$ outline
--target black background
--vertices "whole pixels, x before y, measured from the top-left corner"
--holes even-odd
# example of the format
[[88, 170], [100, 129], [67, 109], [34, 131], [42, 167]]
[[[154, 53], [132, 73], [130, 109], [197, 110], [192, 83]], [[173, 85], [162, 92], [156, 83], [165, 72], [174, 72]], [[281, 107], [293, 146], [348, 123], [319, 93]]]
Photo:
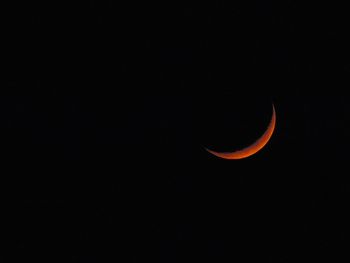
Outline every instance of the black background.
[[[291, 1], [252, 1], [241, 3], [226, 1], [203, 2], [123, 3], [108, 1], [55, 2], [14, 4], [4, 8], [7, 15], [3, 18], [6, 61], [0, 94], [1, 174], [1, 217], [6, 220], [1, 226], [2, 262], [36, 261], [44, 262], [279, 262], [348, 261], [347, 249], [349, 232], [347, 210], [349, 201], [348, 158], [349, 106], [346, 91], [349, 84], [349, 42], [346, 37], [349, 23], [346, 6], [318, 3], [308, 5]], [[264, 130], [271, 116], [271, 102], [276, 106], [277, 126], [271, 141], [260, 153], [240, 161], [221, 160], [207, 153], [204, 148], [227, 151], [243, 147], [254, 141]]]

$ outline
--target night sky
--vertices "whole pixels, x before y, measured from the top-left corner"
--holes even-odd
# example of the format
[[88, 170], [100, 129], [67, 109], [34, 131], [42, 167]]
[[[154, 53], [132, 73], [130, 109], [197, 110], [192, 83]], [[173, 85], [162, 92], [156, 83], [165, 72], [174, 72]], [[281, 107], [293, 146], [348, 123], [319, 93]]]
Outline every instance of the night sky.
[[[185, 1], [140, 4], [90, 0], [77, 2], [33, 3], [9, 7], [5, 20], [5, 70], [2, 75], [0, 92], [1, 218], [5, 220], [0, 229], [1, 246], [5, 253], [0, 253], [0, 262], [160, 262], [164, 263], [187, 262], [348, 262], [350, 185], [348, 167], [349, 160], [350, 104], [346, 93], [350, 83], [350, 44], [347, 38], [349, 19], [346, 7], [329, 3], [306, 4], [292, 1], [216, 1], [197, 4]], [[264, 132], [270, 120], [272, 102], [276, 107], [277, 118], [276, 129], [270, 142], [258, 154], [242, 160], [222, 160], [208, 153], [206, 147], [218, 151], [233, 151], [251, 144]]]

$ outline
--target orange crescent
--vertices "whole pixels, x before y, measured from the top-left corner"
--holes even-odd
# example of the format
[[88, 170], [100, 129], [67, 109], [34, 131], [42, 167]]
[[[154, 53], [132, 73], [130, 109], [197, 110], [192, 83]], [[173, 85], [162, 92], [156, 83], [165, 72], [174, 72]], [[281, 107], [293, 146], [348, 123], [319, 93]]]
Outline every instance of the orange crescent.
[[241, 159], [246, 158], [253, 155], [259, 151], [268, 143], [272, 136], [275, 129], [276, 123], [276, 113], [274, 105], [272, 105], [272, 115], [271, 120], [266, 130], [262, 136], [252, 144], [249, 146], [240, 150], [232, 152], [217, 152], [210, 150], [206, 148], [207, 151], [212, 154], [220, 158], [232, 160]]

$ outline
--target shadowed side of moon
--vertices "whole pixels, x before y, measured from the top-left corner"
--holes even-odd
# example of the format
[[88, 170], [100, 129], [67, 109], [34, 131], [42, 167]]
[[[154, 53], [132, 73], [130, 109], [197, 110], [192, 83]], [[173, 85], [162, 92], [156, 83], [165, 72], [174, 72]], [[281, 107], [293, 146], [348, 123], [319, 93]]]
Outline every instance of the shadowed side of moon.
[[247, 147], [243, 148], [243, 149], [232, 152], [219, 152], [213, 151], [207, 148], [206, 149], [208, 152], [220, 158], [232, 160], [234, 160], [246, 158], [255, 154], [261, 150], [268, 143], [272, 136], [275, 129], [276, 123], [276, 113], [274, 105], [272, 105], [272, 116], [269, 124], [266, 130], [261, 137], [254, 142], [254, 143]]

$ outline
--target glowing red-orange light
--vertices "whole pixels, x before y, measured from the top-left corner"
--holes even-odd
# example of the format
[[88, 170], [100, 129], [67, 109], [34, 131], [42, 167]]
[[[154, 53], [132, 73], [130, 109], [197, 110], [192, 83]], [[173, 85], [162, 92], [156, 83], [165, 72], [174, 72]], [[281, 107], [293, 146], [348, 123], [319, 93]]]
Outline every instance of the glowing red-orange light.
[[271, 120], [266, 130], [262, 136], [259, 139], [249, 146], [243, 149], [237, 151], [231, 152], [217, 152], [207, 149], [206, 150], [212, 154], [216, 156], [221, 158], [233, 160], [236, 159], [241, 159], [246, 158], [253, 155], [259, 151], [268, 143], [272, 136], [275, 129], [276, 123], [276, 114], [274, 105], [272, 105], [272, 109], [273, 111]]

